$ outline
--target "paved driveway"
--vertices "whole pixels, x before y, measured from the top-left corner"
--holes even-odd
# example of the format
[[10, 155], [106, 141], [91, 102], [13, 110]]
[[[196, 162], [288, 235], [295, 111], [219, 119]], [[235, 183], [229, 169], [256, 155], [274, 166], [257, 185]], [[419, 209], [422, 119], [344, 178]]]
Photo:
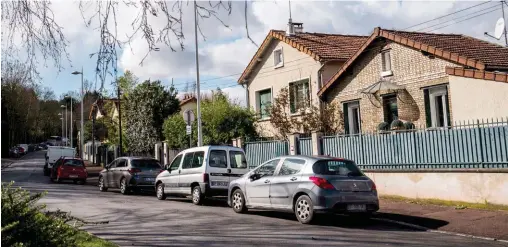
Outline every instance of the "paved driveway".
[[43, 152], [30, 153], [25, 159], [17, 161], [8, 168], [2, 170], [2, 183], [14, 180], [16, 184], [32, 191], [48, 191], [47, 195], [42, 201], [52, 210], [59, 209], [70, 212], [75, 216], [91, 221], [109, 221], [108, 225], [88, 225], [85, 229], [100, 237], [110, 240], [122, 246], [267, 246], [437, 246], [507, 246], [507, 244], [492, 241], [405, 229], [398, 226], [371, 220], [357, 221], [345, 216], [331, 216], [319, 220], [316, 225], [301, 225], [292, 214], [254, 211], [244, 215], [235, 214], [223, 201], [216, 201], [207, 206], [194, 206], [190, 201], [182, 199], [169, 199], [159, 202], [154, 195], [133, 195], [125, 196], [114, 190], [102, 193], [94, 186], [50, 183], [48, 177], [42, 176]]

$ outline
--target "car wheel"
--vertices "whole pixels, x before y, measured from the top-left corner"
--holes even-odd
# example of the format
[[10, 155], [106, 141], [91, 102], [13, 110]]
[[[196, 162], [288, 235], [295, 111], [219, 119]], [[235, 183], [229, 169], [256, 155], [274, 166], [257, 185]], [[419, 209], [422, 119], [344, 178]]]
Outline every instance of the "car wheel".
[[47, 170], [49, 169], [45, 167], [44, 170], [43, 174], [44, 172], [44, 176], [49, 176], [50, 174], [49, 170]]
[[103, 176], [99, 177], [99, 190], [102, 192], [104, 192], [108, 190], [109, 189], [105, 186], [103, 177], [101, 177]]
[[311, 199], [306, 195], [301, 195], [297, 200], [294, 207], [295, 214], [299, 222], [303, 224], [310, 224], [314, 217], [313, 206]]
[[77, 184], [82, 185], [84, 185], [86, 183], [86, 179], [81, 179], [77, 181]]
[[61, 183], [62, 181], [60, 177], [58, 176], [57, 175], [56, 182], [57, 183]]
[[127, 186], [127, 182], [125, 178], [122, 178], [120, 182], [120, 192], [125, 195], [129, 194], [129, 188]]
[[156, 190], [157, 199], [161, 200], [165, 200], [166, 198], [166, 196], [164, 192], [164, 185], [162, 182], [158, 184]]
[[203, 201], [202, 195], [201, 191], [200, 186], [197, 185], [192, 188], [192, 200], [193, 204], [197, 205], [201, 205]]
[[239, 189], [238, 189], [234, 191], [231, 197], [231, 202], [233, 209], [236, 213], [244, 213], [247, 211], [247, 207], [245, 205], [245, 198], [241, 190]]

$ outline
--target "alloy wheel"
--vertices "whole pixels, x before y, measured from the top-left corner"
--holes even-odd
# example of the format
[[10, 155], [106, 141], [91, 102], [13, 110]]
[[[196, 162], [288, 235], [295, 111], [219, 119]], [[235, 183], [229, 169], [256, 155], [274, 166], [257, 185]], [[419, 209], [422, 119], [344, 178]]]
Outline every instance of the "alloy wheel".
[[233, 207], [238, 211], [240, 211], [243, 205], [242, 198], [239, 192], [236, 192], [233, 196]]
[[298, 217], [304, 221], [310, 216], [310, 206], [307, 200], [300, 200], [297, 205], [297, 209], [296, 209]]

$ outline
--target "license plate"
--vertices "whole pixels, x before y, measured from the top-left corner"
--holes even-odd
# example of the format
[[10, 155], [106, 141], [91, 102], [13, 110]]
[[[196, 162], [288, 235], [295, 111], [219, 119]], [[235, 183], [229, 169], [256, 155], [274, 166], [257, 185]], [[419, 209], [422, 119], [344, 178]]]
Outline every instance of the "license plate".
[[220, 186], [227, 187], [229, 184], [229, 182], [225, 181], [211, 181], [211, 185], [214, 186]]
[[366, 205], [362, 204], [350, 204], [348, 205], [347, 206], [347, 210], [350, 211], [366, 211]]
[[77, 178], [79, 176], [75, 175], [69, 175], [70, 178]]
[[155, 180], [155, 178], [145, 178], [145, 181], [152, 182], [156, 181]]

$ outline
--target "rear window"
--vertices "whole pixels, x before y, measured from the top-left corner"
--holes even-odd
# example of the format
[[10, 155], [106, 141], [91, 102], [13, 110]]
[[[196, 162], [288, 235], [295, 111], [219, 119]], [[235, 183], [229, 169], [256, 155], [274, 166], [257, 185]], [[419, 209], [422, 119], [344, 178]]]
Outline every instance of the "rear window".
[[146, 159], [140, 159], [138, 160], [132, 160], [131, 163], [132, 167], [137, 168], [158, 169], [160, 169], [161, 168], [160, 163], [156, 160]]
[[313, 171], [315, 174], [326, 175], [334, 175], [355, 176], [361, 176], [363, 175], [360, 170], [353, 161], [345, 160], [321, 160], [316, 162], [313, 166]]
[[225, 168], [227, 168], [227, 155], [225, 150], [211, 150], [209, 156], [209, 161], [210, 167]]
[[67, 166], [84, 166], [84, 164], [82, 160], [70, 159], [68, 159], [64, 161], [64, 165]]
[[230, 160], [231, 168], [247, 168], [247, 164], [245, 156], [243, 152], [239, 151], [230, 151]]

